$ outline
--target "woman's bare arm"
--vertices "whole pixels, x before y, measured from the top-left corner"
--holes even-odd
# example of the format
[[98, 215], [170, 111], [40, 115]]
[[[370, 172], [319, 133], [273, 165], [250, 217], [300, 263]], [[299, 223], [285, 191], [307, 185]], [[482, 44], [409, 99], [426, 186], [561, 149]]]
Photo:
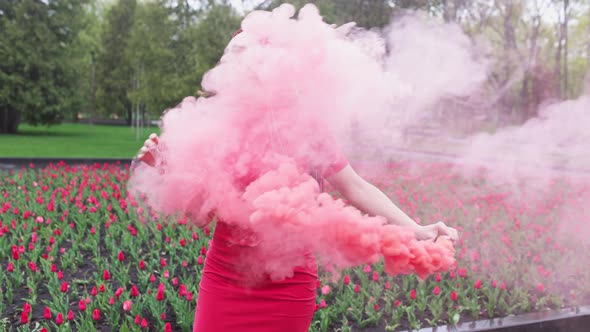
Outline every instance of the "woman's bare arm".
[[452, 240], [456, 240], [458, 236], [457, 231], [441, 222], [425, 226], [419, 225], [406, 214], [396, 205], [380, 190], [357, 174], [349, 164], [344, 169], [328, 178], [327, 181], [354, 206], [360, 210], [370, 215], [381, 216], [387, 219], [389, 223], [410, 228], [415, 231], [418, 238], [423, 239], [434, 239], [441, 235], [449, 236]]

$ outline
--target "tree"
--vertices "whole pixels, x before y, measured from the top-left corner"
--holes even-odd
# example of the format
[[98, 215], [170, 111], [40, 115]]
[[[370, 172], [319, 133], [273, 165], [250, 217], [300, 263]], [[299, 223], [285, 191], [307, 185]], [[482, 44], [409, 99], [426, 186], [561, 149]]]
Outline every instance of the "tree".
[[135, 106], [144, 103], [151, 108], [164, 109], [164, 101], [169, 93], [168, 88], [175, 73], [174, 66], [174, 54], [170, 46], [173, 34], [173, 29], [170, 17], [170, 10], [160, 1], [141, 3], [137, 5], [135, 13], [134, 22], [126, 52], [133, 71], [132, 75], [133, 87], [129, 90], [127, 96]]
[[[389, 24], [394, 8], [413, 8], [425, 6], [429, 4], [429, 0], [414, 1], [406, 0], [391, 1], [383, 0], [318, 0], [313, 2], [318, 8], [324, 19], [327, 23], [340, 24], [355, 21], [358, 26], [366, 28], [382, 27]], [[267, 10], [275, 8], [284, 3], [289, 3], [293, 5], [298, 9], [309, 2], [304, 0], [291, 0], [287, 1], [279, 0], [268, 0], [259, 5], [259, 8]]]
[[175, 105], [185, 96], [197, 94], [203, 74], [217, 64], [234, 32], [238, 29], [241, 18], [231, 6], [208, 2], [197, 8], [188, 6], [184, 0], [173, 3], [162, 0], [156, 0], [137, 4], [134, 21], [127, 47], [127, 58], [133, 69], [131, 76], [133, 84], [127, 95], [137, 113], [159, 116], [162, 111]]
[[43, 1], [31, 0], [0, 0], [0, 60], [0, 129], [0, 133], [15, 133], [21, 120], [33, 125], [49, 125], [58, 123], [63, 119], [65, 110], [73, 108], [78, 80], [75, 67], [69, 60], [71, 48], [83, 26], [82, 16], [86, 1], [74, 0], [47, 0]]
[[220, 59], [227, 45], [235, 31], [239, 28], [241, 18], [230, 5], [215, 5], [205, 12], [195, 28], [193, 39], [196, 49], [196, 70], [194, 73], [199, 82], [205, 72], [215, 66]]
[[128, 123], [131, 124], [132, 114], [131, 100], [128, 97], [128, 93], [132, 87], [133, 68], [127, 53], [127, 49], [134, 20], [136, 4], [136, 0], [120, 0], [107, 12], [105, 25], [102, 36], [102, 48], [100, 52], [97, 56], [97, 66], [96, 70], [97, 88], [96, 94], [98, 111], [105, 115], [114, 115], [125, 117]]

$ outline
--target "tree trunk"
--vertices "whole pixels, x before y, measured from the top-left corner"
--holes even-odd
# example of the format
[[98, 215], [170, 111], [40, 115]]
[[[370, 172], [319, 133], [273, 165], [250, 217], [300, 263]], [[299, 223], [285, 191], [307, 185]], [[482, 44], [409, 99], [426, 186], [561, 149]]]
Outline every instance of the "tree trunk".
[[[515, 9], [515, 4], [511, 3], [507, 3], [503, 19], [503, 38], [504, 36], [503, 45], [505, 54], [504, 69], [504, 76], [502, 80], [502, 86], [505, 86], [509, 81], [513, 71], [513, 63], [514, 53], [517, 47], [515, 27], [513, 22]], [[515, 101], [509, 90], [505, 91], [502, 97], [503, 110], [514, 120], [514, 107]]]
[[20, 113], [14, 110], [9, 110], [3, 109], [5, 110], [0, 110], [0, 134], [16, 134], [18, 127], [20, 123]]
[[541, 21], [540, 15], [533, 18], [533, 30], [531, 35], [529, 53], [529, 57], [526, 66], [526, 71], [521, 92], [522, 120], [525, 121], [537, 115], [537, 110], [538, 104], [535, 103], [531, 97], [531, 93], [532, 91], [531, 86], [535, 84], [533, 81], [534, 71], [539, 64], [537, 63], [538, 59], [537, 43]]
[[[590, 24], [588, 24], [587, 45], [587, 62], [588, 68], [590, 71]], [[590, 8], [588, 11], [589, 16], [588, 18], [590, 22]]]
[[133, 125], [133, 121], [132, 123], [133, 117], [133, 106], [129, 107], [128, 105], [126, 108], [127, 110], [126, 125], [132, 127]]
[[94, 52], [91, 52], [91, 76], [90, 99], [90, 104], [91, 102], [89, 115], [90, 121], [91, 126], [96, 116], [96, 110], [97, 106], [96, 101], [96, 92], [97, 88], [96, 81], [96, 63], [95, 56]]
[[558, 41], [555, 56], [555, 94], [557, 98], [561, 98], [562, 94], [561, 87], [561, 71], [562, 65], [561, 60], [563, 35], [562, 30], [563, 26], [561, 22], [558, 22]]
[[451, 21], [452, 13], [451, 15], [451, 10], [449, 2], [449, 0], [444, 0], [442, 1], [443, 7], [443, 17], [444, 21], [448, 23], [449, 22]]
[[564, 98], [567, 99], [568, 97], [568, 19], [569, 15], [568, 10], [569, 4], [569, 0], [564, 0], [564, 12], [563, 35], [563, 40], [564, 56], [563, 63], [564, 85], [564, 91], [563, 89]]

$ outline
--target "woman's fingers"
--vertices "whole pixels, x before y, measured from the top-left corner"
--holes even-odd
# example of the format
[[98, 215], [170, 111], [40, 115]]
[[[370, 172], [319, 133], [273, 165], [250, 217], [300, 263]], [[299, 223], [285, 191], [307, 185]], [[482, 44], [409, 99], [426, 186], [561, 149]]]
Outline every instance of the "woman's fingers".
[[[154, 166], [155, 164], [155, 159], [153, 154], [149, 151], [145, 152], [141, 152], [141, 149], [140, 152], [137, 158], [141, 161], [146, 163], [151, 166]], [[143, 147], [142, 150], [144, 149]]]
[[436, 229], [438, 234], [437, 237], [442, 235], [447, 236], [453, 241], [459, 240], [458, 239], [458, 231], [453, 228], [449, 227], [445, 224], [444, 223], [440, 221], [436, 223]]
[[157, 134], [153, 133], [151, 135], [150, 133], [149, 140], [151, 140], [153, 143], [158, 144], [159, 142], [159, 138]]
[[145, 140], [143, 145], [139, 151], [137, 157], [137, 159], [141, 161], [146, 163], [151, 166], [155, 166], [156, 162], [157, 152], [157, 147], [159, 143], [159, 138], [156, 133], [151, 133], [149, 138]]
[[151, 139], [150, 141], [149, 139], [144, 142], [144, 148], [145, 146], [148, 150], [152, 150], [156, 148], [156, 143], [154, 143]]

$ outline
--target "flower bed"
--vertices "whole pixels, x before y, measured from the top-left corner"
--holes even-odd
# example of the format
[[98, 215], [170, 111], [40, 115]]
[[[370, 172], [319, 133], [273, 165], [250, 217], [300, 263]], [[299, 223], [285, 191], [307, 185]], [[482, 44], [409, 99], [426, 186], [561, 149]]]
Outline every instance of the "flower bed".
[[[74, 167], [62, 163], [39, 169], [33, 167], [0, 173], [0, 265], [6, 273], [0, 274], [0, 330], [43, 328], [49, 330], [152, 331], [191, 330], [200, 273], [206, 262], [208, 243], [215, 228], [196, 229], [183, 221], [157, 220], [126, 194], [127, 169], [114, 164], [98, 164]], [[551, 182], [545, 192], [510, 194], [515, 189], [494, 187], [481, 177], [468, 179], [450, 175], [448, 164], [424, 163], [387, 165], [388, 171], [371, 180], [393, 197], [413, 218], [429, 223], [441, 219], [460, 229], [463, 237], [457, 246], [458, 264], [452, 271], [420, 280], [413, 276], [390, 277], [383, 273], [383, 265], [364, 266], [344, 271], [336, 280], [322, 272], [318, 285], [317, 309], [311, 331], [404, 330], [533, 312], [577, 306], [590, 302], [590, 253], [588, 249], [590, 185], [558, 180]]]

